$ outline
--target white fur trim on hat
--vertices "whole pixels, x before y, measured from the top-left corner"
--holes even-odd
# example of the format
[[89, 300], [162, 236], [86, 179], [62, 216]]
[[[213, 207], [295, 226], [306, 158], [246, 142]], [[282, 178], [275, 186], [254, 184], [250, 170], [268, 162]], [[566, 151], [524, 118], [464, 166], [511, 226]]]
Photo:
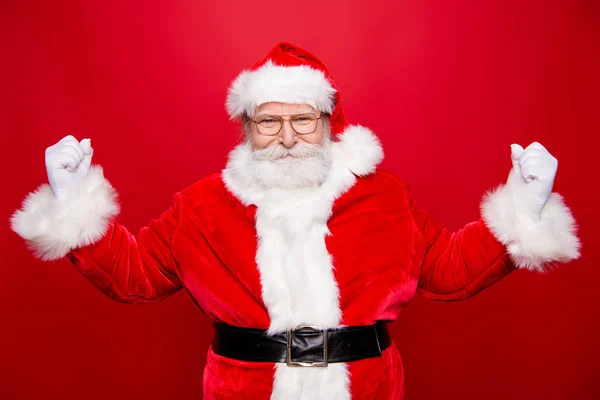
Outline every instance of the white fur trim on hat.
[[256, 107], [267, 102], [278, 102], [298, 104], [308, 104], [320, 111], [331, 114], [334, 107], [334, 95], [336, 91], [326, 78], [323, 72], [305, 65], [293, 66], [276, 66], [272, 61], [268, 61], [262, 66], [255, 70], [245, 70], [234, 80], [229, 89], [226, 104], [226, 108], [232, 120], [245, 114], [252, 117]]
[[542, 272], [555, 261], [562, 262], [570, 261], [579, 257], [581, 244], [576, 234], [577, 226], [570, 210], [564, 203], [562, 196], [557, 193], [552, 193], [539, 218], [523, 208], [525, 200], [519, 198], [519, 195], [509, 183], [500, 186], [484, 195], [481, 204], [481, 213], [485, 223], [497, 239], [506, 246], [509, 253], [516, 266], [534, 271]]
[[56, 198], [49, 184], [43, 184], [25, 198], [21, 209], [16, 211], [11, 218], [11, 229], [25, 239], [36, 256], [44, 260], [54, 260], [64, 257], [72, 249], [85, 246], [96, 242], [102, 238], [106, 232], [109, 223], [119, 212], [119, 206], [116, 199], [116, 193], [111, 185], [104, 177], [101, 166], [93, 165], [85, 179], [70, 191], [68, 199], [63, 201]]

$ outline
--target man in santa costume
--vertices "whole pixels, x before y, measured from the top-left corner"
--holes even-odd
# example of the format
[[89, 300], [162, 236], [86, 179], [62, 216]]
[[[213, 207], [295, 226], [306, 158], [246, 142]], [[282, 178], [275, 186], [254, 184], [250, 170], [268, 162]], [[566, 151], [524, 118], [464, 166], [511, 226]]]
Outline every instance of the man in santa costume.
[[377, 167], [384, 157], [379, 139], [366, 127], [347, 124], [334, 80], [318, 57], [290, 43], [280, 43], [255, 65], [235, 78], [226, 97], [229, 117], [241, 120], [246, 139], [230, 153], [226, 168], [191, 185], [175, 195], [173, 206], [135, 235], [115, 220], [119, 210], [116, 193], [98, 165], [91, 165], [92, 151], [89, 139], [78, 140], [69, 135], [45, 151], [49, 183], [30, 193], [11, 221], [13, 230], [25, 239], [40, 259], [51, 260], [66, 256], [90, 282], [116, 302], [147, 303], [161, 300], [184, 288], [214, 322], [215, 338], [208, 352], [204, 378], [204, 399], [402, 399], [405, 388], [401, 358], [385, 324], [396, 319], [417, 292], [428, 298], [449, 301], [467, 299], [517, 269], [543, 271], [554, 262], [566, 262], [580, 256], [576, 223], [559, 193], [551, 193], [558, 161], [537, 141], [526, 148], [512, 144], [512, 167], [507, 182], [482, 195], [480, 218], [455, 232], [448, 231], [415, 204], [406, 181]]

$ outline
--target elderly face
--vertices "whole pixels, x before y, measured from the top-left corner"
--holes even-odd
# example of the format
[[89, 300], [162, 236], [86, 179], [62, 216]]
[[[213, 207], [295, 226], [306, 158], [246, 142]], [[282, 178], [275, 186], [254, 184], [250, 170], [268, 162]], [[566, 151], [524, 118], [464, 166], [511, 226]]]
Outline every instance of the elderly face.
[[[322, 114], [307, 104], [293, 104], [272, 102], [263, 104], [257, 108], [251, 120], [261, 121], [261, 134], [256, 123], [249, 120], [244, 120], [244, 127], [246, 135], [245, 140], [247, 147], [251, 152], [251, 159], [247, 167], [249, 173], [258, 184], [266, 188], [290, 189], [320, 185], [326, 179], [331, 163], [331, 141], [328, 114]], [[294, 119], [295, 131], [290, 118]], [[311, 118], [307, 113], [311, 113], [316, 115]], [[314, 120], [317, 116], [322, 118]], [[285, 120], [280, 124], [281, 119]]]
[[269, 102], [261, 105], [257, 108], [252, 118], [254, 120], [265, 115], [281, 116], [285, 120], [278, 134], [271, 136], [267, 136], [259, 133], [256, 122], [250, 123], [250, 135], [249, 139], [253, 148], [257, 150], [273, 146], [281, 145], [287, 148], [291, 148], [296, 144], [302, 142], [312, 144], [323, 144], [323, 127], [322, 118], [316, 121], [317, 126], [313, 133], [303, 134], [299, 134], [293, 129], [289, 118], [294, 115], [307, 113], [311, 113], [321, 117], [321, 112], [315, 110], [312, 106], [305, 104], [294, 104], [275, 102]]

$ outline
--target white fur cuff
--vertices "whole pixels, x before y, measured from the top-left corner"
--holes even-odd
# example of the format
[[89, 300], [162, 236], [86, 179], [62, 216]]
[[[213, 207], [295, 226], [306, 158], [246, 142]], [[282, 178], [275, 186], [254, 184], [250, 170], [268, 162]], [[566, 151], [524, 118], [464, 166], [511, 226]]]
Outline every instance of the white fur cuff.
[[486, 193], [481, 201], [481, 214], [487, 226], [498, 240], [506, 246], [509, 253], [516, 266], [530, 270], [541, 272], [545, 271], [546, 264], [554, 261], [567, 262], [579, 257], [581, 244], [577, 234], [577, 224], [570, 210], [564, 203], [562, 196], [557, 193], [552, 193], [539, 218], [524, 209], [523, 203], [509, 184], [504, 184]]
[[43, 260], [52, 260], [62, 258], [72, 249], [88, 245], [98, 241], [104, 236], [109, 223], [119, 212], [119, 207], [115, 190], [105, 178], [101, 167], [96, 165], [92, 167], [84, 180], [72, 189], [67, 200], [62, 201], [57, 199], [48, 184], [43, 184], [25, 198], [21, 209], [16, 211], [11, 218], [11, 226], [13, 230], [28, 242], [29, 247], [33, 250], [35, 255]]

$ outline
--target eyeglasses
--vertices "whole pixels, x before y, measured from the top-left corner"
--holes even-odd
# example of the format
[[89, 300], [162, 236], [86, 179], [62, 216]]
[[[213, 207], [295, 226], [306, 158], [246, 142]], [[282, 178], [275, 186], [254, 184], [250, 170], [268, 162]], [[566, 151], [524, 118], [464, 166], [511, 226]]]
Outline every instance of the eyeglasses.
[[295, 132], [301, 135], [313, 133], [316, 130], [318, 121], [322, 117], [311, 113], [305, 113], [301, 114], [291, 115], [289, 119], [285, 119], [278, 115], [261, 115], [256, 119], [251, 120], [256, 124], [258, 132], [262, 135], [271, 136], [277, 135], [281, 130], [283, 126], [283, 122], [286, 120], [290, 121], [292, 127]]

